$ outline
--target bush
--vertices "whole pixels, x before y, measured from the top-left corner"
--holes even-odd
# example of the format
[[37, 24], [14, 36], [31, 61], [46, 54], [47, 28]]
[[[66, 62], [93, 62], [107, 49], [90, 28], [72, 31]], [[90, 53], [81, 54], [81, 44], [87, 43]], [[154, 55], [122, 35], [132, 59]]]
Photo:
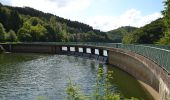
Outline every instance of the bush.
[[[98, 71], [98, 73], [96, 77], [96, 81], [94, 89], [92, 95], [87, 96], [86, 97], [83, 93], [79, 87], [78, 89], [78, 86], [70, 80], [69, 81], [67, 89], [66, 88], [67, 95], [65, 99], [66, 100], [123, 100], [120, 95], [121, 94], [115, 93], [114, 92], [112, 88], [112, 85], [111, 85], [109, 80], [113, 78], [112, 76], [111, 76], [113, 72], [111, 71], [110, 71], [106, 74], [105, 75], [102, 68], [99, 68]], [[126, 100], [139, 100], [136, 98], [131, 97], [133, 98], [129, 99], [123, 99]]]

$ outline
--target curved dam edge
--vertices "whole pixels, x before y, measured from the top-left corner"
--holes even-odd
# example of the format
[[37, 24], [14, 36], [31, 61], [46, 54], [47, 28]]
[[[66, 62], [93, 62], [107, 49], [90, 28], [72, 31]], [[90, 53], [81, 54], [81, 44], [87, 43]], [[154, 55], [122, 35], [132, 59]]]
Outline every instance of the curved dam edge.
[[109, 48], [109, 64], [115, 65], [121, 69], [127, 72], [136, 78], [147, 91], [153, 96], [155, 100], [166, 100], [165, 97], [168, 100], [170, 99], [170, 92], [169, 94], [170, 86], [170, 77], [166, 71], [158, 65], [152, 61], [147, 58], [143, 56], [126, 50], [114, 48]]
[[[58, 54], [62, 54], [62, 46], [73, 47], [80, 48], [78, 47], [89, 48], [93, 49], [107, 50], [108, 54], [108, 64], [115, 65], [119, 68], [128, 73], [137, 79], [148, 92], [153, 96], [155, 100], [170, 100], [170, 76], [162, 67], [158, 65], [153, 61], [143, 56], [127, 50], [116, 48], [106, 47], [102, 46], [86, 45], [59, 45], [41, 44], [0, 44], [1, 45], [2, 45], [4, 49], [8, 52], [13, 52], [36, 53], [43, 53]], [[77, 52], [79, 51], [74, 51]]]
[[139, 80], [137, 80], [146, 91], [152, 96], [154, 100], [159, 100], [159, 93], [157, 91], [147, 84]]

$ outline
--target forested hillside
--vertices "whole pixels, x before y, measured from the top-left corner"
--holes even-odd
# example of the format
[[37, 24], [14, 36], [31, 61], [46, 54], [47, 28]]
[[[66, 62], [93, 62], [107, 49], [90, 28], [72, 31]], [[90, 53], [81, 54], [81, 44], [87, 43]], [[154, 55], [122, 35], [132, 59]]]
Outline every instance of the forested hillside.
[[154, 21], [147, 25], [145, 25], [145, 26], [135, 30], [135, 31], [130, 32], [132, 33], [126, 34], [123, 38], [123, 43], [133, 43], [148, 44], [152, 44], [157, 43], [161, 40], [159, 39], [162, 38], [164, 34], [163, 34], [165, 27], [164, 22], [163, 24], [163, 19], [159, 19], [155, 21]]
[[165, 0], [164, 3], [165, 7], [163, 11], [162, 12], [163, 18], [157, 19], [159, 20], [154, 21], [147, 25], [145, 25], [145, 26], [138, 29], [123, 37], [123, 43], [134, 43], [151, 44], [164, 44], [169, 45], [170, 43], [170, 0]]
[[93, 29], [91, 26], [75, 21], [71, 21], [54, 15], [48, 13], [44, 13], [35, 9], [27, 7], [22, 8], [18, 7], [13, 7], [7, 6], [0, 4], [0, 42], [13, 42], [17, 41], [26, 42], [69, 42], [67, 41], [75, 42], [79, 41], [80, 42], [98, 42], [96, 41], [104, 42], [109, 41], [106, 34], [105, 33], [98, 30]]
[[124, 36], [125, 36], [131, 32], [137, 29], [136, 27], [128, 26], [123, 26], [125, 27], [121, 27], [117, 29], [113, 30], [107, 32], [107, 34], [109, 38], [112, 42], [121, 43]]
[[117, 29], [107, 32], [102, 32], [98, 30], [93, 29], [92, 27], [86, 24], [75, 21], [73, 21], [56, 16], [52, 14], [42, 12], [32, 8], [26, 7], [23, 8], [7, 6], [0, 4], [0, 42], [14, 42], [18, 41], [25, 42], [112, 42], [121, 43], [119, 42], [127, 43], [131, 43], [152, 44], [170, 44], [170, 0], [166, 0], [164, 4], [165, 4], [165, 9], [166, 10], [162, 11], [163, 17], [152, 22], [151, 23], [139, 28], [137, 28], [129, 26], [121, 27]]

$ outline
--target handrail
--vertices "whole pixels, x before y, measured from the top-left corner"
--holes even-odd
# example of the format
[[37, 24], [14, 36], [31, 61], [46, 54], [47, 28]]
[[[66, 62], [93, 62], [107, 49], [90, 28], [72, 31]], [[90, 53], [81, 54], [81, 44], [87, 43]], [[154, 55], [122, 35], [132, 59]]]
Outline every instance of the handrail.
[[153, 61], [160, 66], [169, 73], [170, 73], [170, 50], [163, 49], [155, 47], [150, 46], [138, 45], [134, 45], [122, 44], [117, 47], [119, 48], [129, 50], [129, 51], [134, 52], [143, 56], [144, 56], [149, 59]]

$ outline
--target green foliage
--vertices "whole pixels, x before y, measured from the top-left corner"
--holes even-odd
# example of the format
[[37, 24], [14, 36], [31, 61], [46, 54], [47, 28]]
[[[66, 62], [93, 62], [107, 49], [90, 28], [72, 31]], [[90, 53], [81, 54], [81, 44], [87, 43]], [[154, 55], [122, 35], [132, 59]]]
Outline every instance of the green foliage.
[[2, 7], [4, 6], [0, 7], [0, 21], [4, 26], [7, 32], [8, 31], [11, 29], [15, 31], [16, 33], [17, 31], [22, 25], [22, 20], [21, 20], [17, 11], [8, 9], [7, 7]]
[[157, 19], [159, 20], [154, 21], [147, 25], [145, 25], [145, 26], [138, 29], [128, 34], [123, 37], [123, 43], [134, 43], [147, 44], [151, 44], [156, 43], [161, 39], [159, 38], [163, 37], [163, 32], [165, 27], [163, 23], [163, 20], [161, 19]]
[[166, 36], [168, 33], [165, 33], [165, 35], [163, 38], [162, 37], [158, 43], [159, 44], [169, 45], [170, 43], [170, 37], [168, 36]]
[[43, 96], [39, 96], [35, 98], [37, 99], [35, 100], [46, 100]]
[[[21, 41], [28, 41], [26, 40], [31, 41], [46, 41], [46, 37], [47, 31], [45, 27], [43, 26], [44, 24], [42, 20], [38, 18], [34, 17], [33, 17], [29, 19], [24, 23], [24, 24], [22, 28], [18, 31], [19, 39]], [[29, 39], [26, 39], [27, 38]]]
[[5, 41], [5, 37], [6, 33], [5, 29], [1, 23], [0, 24], [0, 42], [4, 42]]
[[25, 28], [20, 28], [18, 32], [18, 39], [23, 42], [30, 41], [32, 41], [32, 37], [30, 33], [29, 35], [29, 30]]
[[6, 41], [12, 42], [16, 42], [17, 41], [17, 37], [16, 33], [12, 30], [11, 30], [7, 33], [6, 37]]
[[14, 10], [12, 10], [9, 17], [8, 22], [8, 26], [6, 26], [7, 30], [8, 31], [12, 29], [12, 31], [13, 29], [16, 33], [20, 27], [21, 27], [23, 22], [22, 23], [22, 19], [20, 19], [18, 12]]
[[129, 44], [133, 43], [137, 43], [138, 37], [138, 36], [131, 33], [129, 34], [128, 34], [124, 36], [122, 42], [123, 40], [123, 43]]
[[123, 36], [125, 36], [129, 34], [131, 32], [137, 29], [136, 27], [126, 26], [125, 27], [121, 27], [117, 29], [107, 32], [107, 34], [110, 40], [112, 40], [114, 42], [118, 42], [118, 43], [122, 42]]
[[[66, 90], [67, 93], [66, 100], [122, 100], [122, 99], [119, 94], [115, 93], [114, 92], [112, 88], [111, 82], [109, 81], [113, 79], [112, 75], [113, 73], [114, 72], [110, 71], [106, 74], [105, 74], [103, 69], [100, 67], [99, 66], [97, 77], [96, 75], [96, 80], [94, 89], [92, 95], [86, 96], [81, 92], [80, 88], [78, 88], [78, 86], [69, 80], [69, 82], [68, 86]], [[126, 100], [139, 100], [136, 98], [131, 97], [133, 98], [129, 99], [123, 99]]]
[[67, 88], [66, 91], [68, 95], [65, 97], [65, 100], [86, 100], [86, 98], [81, 91], [79, 87], [78, 89], [78, 86], [75, 84], [69, 79], [69, 83]]
[[166, 0], [165, 2], [164, 0], [165, 8], [163, 12], [162, 10], [162, 14], [164, 15], [163, 19], [165, 27], [164, 36], [165, 37], [162, 37], [158, 43], [161, 44], [170, 44], [170, 0]]
[[[45, 42], [49, 42], [47, 41], [54, 42], [70, 42], [68, 41], [75, 42], [79, 42], [77, 41], [83, 42], [87, 41], [89, 42], [93, 42], [100, 41], [100, 42], [104, 41], [108, 41], [108, 39], [105, 33], [101, 32], [98, 30], [94, 30], [91, 26], [75, 21], [71, 21], [57, 16], [39, 11], [29, 7], [22, 8], [18, 7], [13, 7], [1, 5], [0, 8], [0, 21], [3, 25], [7, 32], [10, 30], [14, 30], [18, 39], [18, 41], [27, 42], [31, 41], [34, 42], [38, 41]], [[8, 41], [9, 41], [9, 39], [5, 40]]]

